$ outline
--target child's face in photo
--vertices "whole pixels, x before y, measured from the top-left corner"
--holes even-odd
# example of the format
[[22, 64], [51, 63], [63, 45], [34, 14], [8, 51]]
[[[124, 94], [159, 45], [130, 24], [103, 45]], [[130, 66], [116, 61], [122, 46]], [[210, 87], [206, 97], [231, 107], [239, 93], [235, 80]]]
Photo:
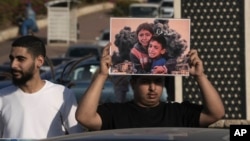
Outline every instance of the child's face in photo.
[[156, 41], [152, 40], [153, 41], [150, 41], [148, 49], [148, 53], [149, 57], [153, 59], [159, 57], [165, 53], [166, 52], [166, 48], [165, 50], [160, 43]]
[[141, 29], [143, 30], [139, 31], [138, 36], [138, 40], [141, 44], [143, 47], [147, 47], [152, 36], [152, 34], [147, 30]]

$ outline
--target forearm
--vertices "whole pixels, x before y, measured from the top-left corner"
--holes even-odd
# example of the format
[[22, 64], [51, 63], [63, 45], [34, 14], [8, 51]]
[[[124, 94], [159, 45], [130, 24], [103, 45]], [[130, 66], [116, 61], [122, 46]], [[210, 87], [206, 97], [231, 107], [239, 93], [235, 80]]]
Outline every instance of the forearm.
[[82, 124], [88, 128], [89, 125], [91, 129], [92, 128], [93, 125], [97, 126], [100, 126], [101, 124], [100, 118], [98, 114], [97, 113], [97, 109], [101, 95], [102, 90], [105, 82], [108, 76], [107, 75], [97, 74], [97, 75], [92, 82], [89, 87], [85, 92], [78, 106], [76, 113], [76, 119]]
[[202, 94], [204, 109], [202, 113], [206, 116], [210, 118], [207, 118], [211, 120], [211, 121], [219, 119], [223, 117], [225, 113], [224, 107], [223, 103], [219, 94], [212, 84], [211, 83], [207, 78], [205, 74], [203, 74], [199, 76], [196, 76], [196, 79], [200, 88]]

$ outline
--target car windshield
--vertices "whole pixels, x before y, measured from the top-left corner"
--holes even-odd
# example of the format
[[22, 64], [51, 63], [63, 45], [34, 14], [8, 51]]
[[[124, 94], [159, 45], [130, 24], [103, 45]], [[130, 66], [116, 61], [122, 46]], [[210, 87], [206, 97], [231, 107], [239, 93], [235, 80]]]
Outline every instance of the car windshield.
[[148, 3], [160, 3], [162, 1], [160, 0], [147, 0]]
[[103, 40], [109, 40], [110, 39], [110, 35], [108, 31], [107, 33], [104, 33], [102, 39]]
[[161, 6], [164, 7], [173, 7], [173, 2], [163, 2]]
[[131, 7], [130, 16], [135, 17], [157, 17], [158, 13], [157, 15], [158, 11], [156, 10], [159, 10], [155, 7]]
[[90, 81], [98, 68], [99, 68], [99, 65], [97, 64], [92, 64], [94, 65], [88, 64], [86, 65], [80, 66], [78, 67], [70, 73], [69, 77], [67, 79], [75, 81], [73, 80], [86, 80]]

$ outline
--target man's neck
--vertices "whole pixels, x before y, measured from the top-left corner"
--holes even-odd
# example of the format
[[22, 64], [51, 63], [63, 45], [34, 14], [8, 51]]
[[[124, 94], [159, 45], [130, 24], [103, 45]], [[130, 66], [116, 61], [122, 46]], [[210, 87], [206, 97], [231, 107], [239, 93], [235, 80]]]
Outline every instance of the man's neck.
[[20, 90], [21, 88], [23, 92], [31, 94], [36, 92], [40, 90], [45, 84], [45, 81], [40, 79], [33, 79], [31, 80], [30, 80], [24, 84], [19, 86]]

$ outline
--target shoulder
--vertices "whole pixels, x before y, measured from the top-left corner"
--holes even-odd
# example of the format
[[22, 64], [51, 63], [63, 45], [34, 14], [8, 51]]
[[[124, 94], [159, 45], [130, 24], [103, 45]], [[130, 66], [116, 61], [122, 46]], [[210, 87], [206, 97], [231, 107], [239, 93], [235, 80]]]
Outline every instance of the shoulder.
[[64, 95], [68, 95], [73, 94], [73, 91], [65, 86], [60, 84], [57, 84], [47, 80], [45, 80], [46, 82], [45, 86], [45, 90], [48, 91], [59, 93], [63, 93]]
[[[161, 103], [165, 103], [167, 105], [173, 105], [186, 106], [197, 105], [198, 107], [198, 104], [191, 103], [190, 101], [177, 102], [173, 101], [169, 101], [165, 102], [161, 102]], [[200, 105], [199, 104], [199, 106], [200, 106]]]
[[53, 87], [51, 88], [64, 89], [68, 89], [68, 88], [61, 84], [59, 84], [46, 80], [45, 79], [46, 84], [46, 88], [49, 88]]
[[59, 105], [64, 102], [69, 103], [75, 102], [76, 101], [76, 97], [73, 91], [70, 89], [60, 84], [57, 84], [46, 80], [46, 82], [45, 86], [41, 92], [41, 93], [45, 93], [44, 94], [43, 96], [47, 97], [51, 97], [49, 98], [52, 103], [55, 103]]
[[201, 111], [203, 107], [202, 105], [195, 104], [188, 101], [184, 101], [180, 103], [176, 102], [166, 102], [166, 106], [168, 106], [168, 108], [178, 109], [180, 110], [187, 111], [191, 111], [189, 110], [194, 111]]
[[109, 110], [121, 111], [125, 109], [127, 109], [132, 106], [131, 102], [127, 102], [123, 103], [105, 103], [98, 106], [98, 110], [99, 109], [105, 110], [104, 109], [111, 111]]
[[14, 93], [16, 91], [17, 91], [18, 88], [16, 86], [12, 85], [8, 86], [4, 88], [0, 89], [0, 96], [2, 96]]

